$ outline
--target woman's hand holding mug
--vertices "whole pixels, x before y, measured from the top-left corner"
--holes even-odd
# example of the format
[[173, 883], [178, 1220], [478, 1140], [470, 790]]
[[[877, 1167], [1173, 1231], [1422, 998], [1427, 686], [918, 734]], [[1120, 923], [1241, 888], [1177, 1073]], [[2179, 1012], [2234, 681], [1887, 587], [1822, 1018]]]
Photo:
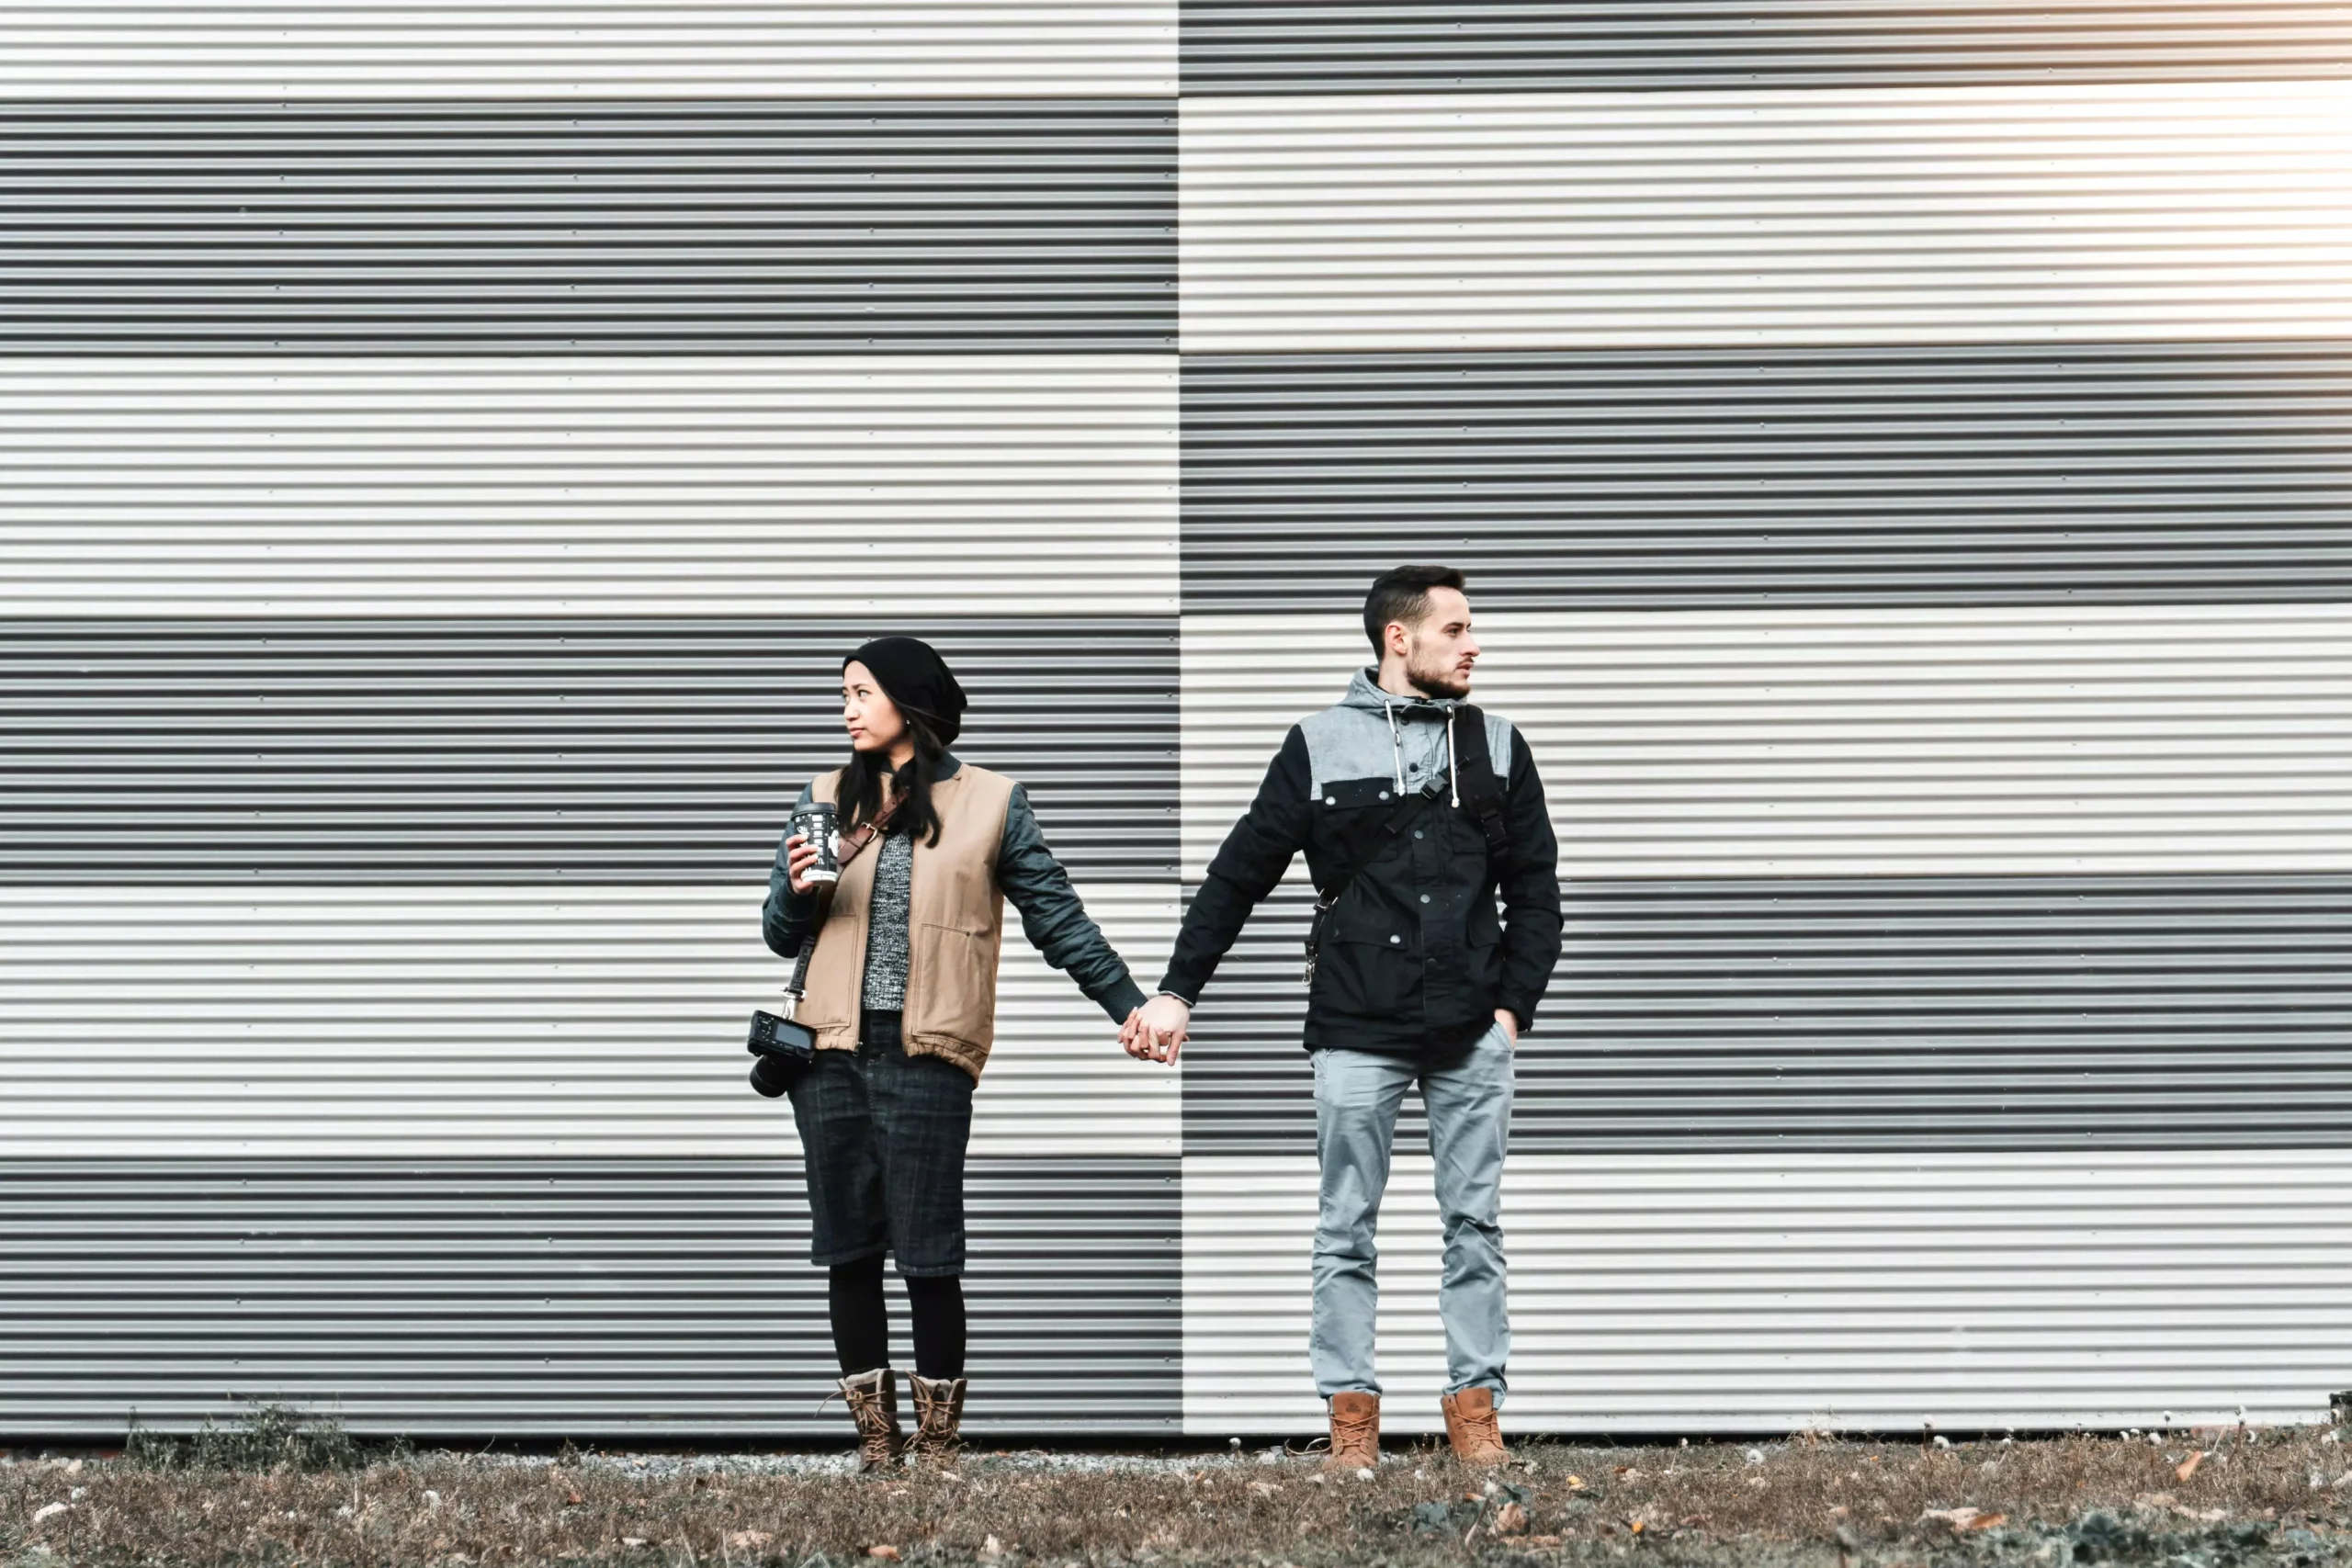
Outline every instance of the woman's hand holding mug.
[[814, 892], [819, 885], [808, 879], [806, 873], [820, 860], [820, 851], [803, 835], [794, 833], [786, 840], [788, 857], [789, 886], [795, 895], [805, 897]]

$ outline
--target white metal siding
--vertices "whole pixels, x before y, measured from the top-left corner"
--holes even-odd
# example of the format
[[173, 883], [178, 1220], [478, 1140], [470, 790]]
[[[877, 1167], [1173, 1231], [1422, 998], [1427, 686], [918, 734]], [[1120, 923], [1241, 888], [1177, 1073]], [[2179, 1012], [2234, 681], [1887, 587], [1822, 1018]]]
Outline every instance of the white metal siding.
[[0, 359], [0, 613], [17, 615], [946, 615], [1173, 613], [1176, 592], [1176, 365], [1173, 355], [780, 357], [174, 357]]
[[[2325, 604], [1503, 614], [1476, 616], [1483, 646], [1476, 699], [1521, 728], [1544, 773], [1566, 878], [1792, 875], [1797, 876], [2352, 870], [2352, 608]], [[1340, 613], [1323, 617], [1188, 616], [1183, 636], [1186, 874], [1197, 877], [1295, 717], [1338, 700], [1349, 672], [1370, 655], [1358, 623]]]
[[1614, 95], [1527, 94], [1187, 99], [1182, 116], [1182, 345], [1190, 353], [1882, 342], [2016, 342], [2341, 333], [2352, 321], [2352, 83], [2335, 82]]
[[[1820, 1425], [1853, 1429], [2115, 1427], [2247, 1419], [2260, 1423], [2321, 1420], [2352, 1356], [2352, 1329], [2338, 1308], [2352, 1281], [2352, 1153], [2334, 1151], [2073, 1155], [1514, 1156], [1505, 1180], [1514, 1333], [1505, 1430], [1781, 1434]], [[1196, 1433], [1316, 1429], [1322, 1416], [1306, 1364], [1306, 1263], [1314, 1220], [1314, 1159], [1308, 1157], [1185, 1160], [1186, 1427]], [[1381, 1228], [1383, 1428], [1399, 1433], [1437, 1431], [1444, 1354], [1434, 1303], [1440, 1248], [1428, 1156], [1401, 1142]]]
[[[797, 1150], [790, 1107], [752, 1094], [741, 1040], [753, 1006], [775, 1007], [785, 968], [760, 942], [763, 884], [721, 887], [581, 886], [0, 888], [0, 1072], [10, 1084], [6, 1143], [13, 1158], [782, 1156]], [[1178, 1151], [1177, 1079], [1119, 1053], [1105, 1014], [1026, 946], [1012, 916], [1000, 979], [999, 1043], [978, 1095], [973, 1149], [981, 1155], [1170, 1156]], [[1123, 952], [1164, 953], [1177, 919], [1172, 887], [1081, 884], [1091, 912]]]
[[789, 0], [759, 5], [586, 5], [514, 0], [492, 7], [408, 0], [389, 4], [272, 3], [157, 5], [151, 0], [77, 0], [72, 4], [16, 4], [0, 21], [0, 96], [25, 98], [576, 98], [596, 96], [956, 96], [1091, 94], [1169, 95], [1175, 89], [1176, 0], [1119, 5], [1102, 0], [932, 0], [876, 6]]

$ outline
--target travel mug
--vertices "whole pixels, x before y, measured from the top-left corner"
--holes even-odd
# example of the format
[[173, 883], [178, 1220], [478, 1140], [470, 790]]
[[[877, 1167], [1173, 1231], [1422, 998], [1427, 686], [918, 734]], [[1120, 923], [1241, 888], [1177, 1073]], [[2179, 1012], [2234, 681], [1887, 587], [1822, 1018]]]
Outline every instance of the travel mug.
[[807, 842], [819, 850], [819, 858], [805, 874], [805, 880], [813, 883], [833, 883], [839, 879], [839, 845], [836, 807], [830, 802], [813, 801], [796, 808], [790, 818], [788, 832], [803, 836]]

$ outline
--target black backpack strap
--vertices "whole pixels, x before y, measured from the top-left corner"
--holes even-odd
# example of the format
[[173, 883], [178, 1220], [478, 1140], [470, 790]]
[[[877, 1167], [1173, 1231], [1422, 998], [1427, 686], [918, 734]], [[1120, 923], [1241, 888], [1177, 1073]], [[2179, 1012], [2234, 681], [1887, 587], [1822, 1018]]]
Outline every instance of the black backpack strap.
[[1475, 705], [1464, 705], [1455, 710], [1453, 743], [1462, 807], [1472, 814], [1485, 838], [1490, 858], [1501, 854], [1507, 845], [1506, 784], [1492, 762], [1484, 713]]

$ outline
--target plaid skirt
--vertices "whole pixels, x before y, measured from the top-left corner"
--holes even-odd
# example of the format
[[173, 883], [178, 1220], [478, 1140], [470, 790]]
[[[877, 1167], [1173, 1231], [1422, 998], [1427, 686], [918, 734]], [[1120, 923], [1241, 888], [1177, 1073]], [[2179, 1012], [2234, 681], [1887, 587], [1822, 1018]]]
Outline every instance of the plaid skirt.
[[965, 1269], [964, 1174], [975, 1082], [966, 1071], [942, 1057], [905, 1054], [899, 1012], [865, 1012], [857, 1051], [821, 1050], [790, 1092], [804, 1152], [812, 1224], [811, 1262], [822, 1268], [890, 1252], [902, 1276], [960, 1276]]

